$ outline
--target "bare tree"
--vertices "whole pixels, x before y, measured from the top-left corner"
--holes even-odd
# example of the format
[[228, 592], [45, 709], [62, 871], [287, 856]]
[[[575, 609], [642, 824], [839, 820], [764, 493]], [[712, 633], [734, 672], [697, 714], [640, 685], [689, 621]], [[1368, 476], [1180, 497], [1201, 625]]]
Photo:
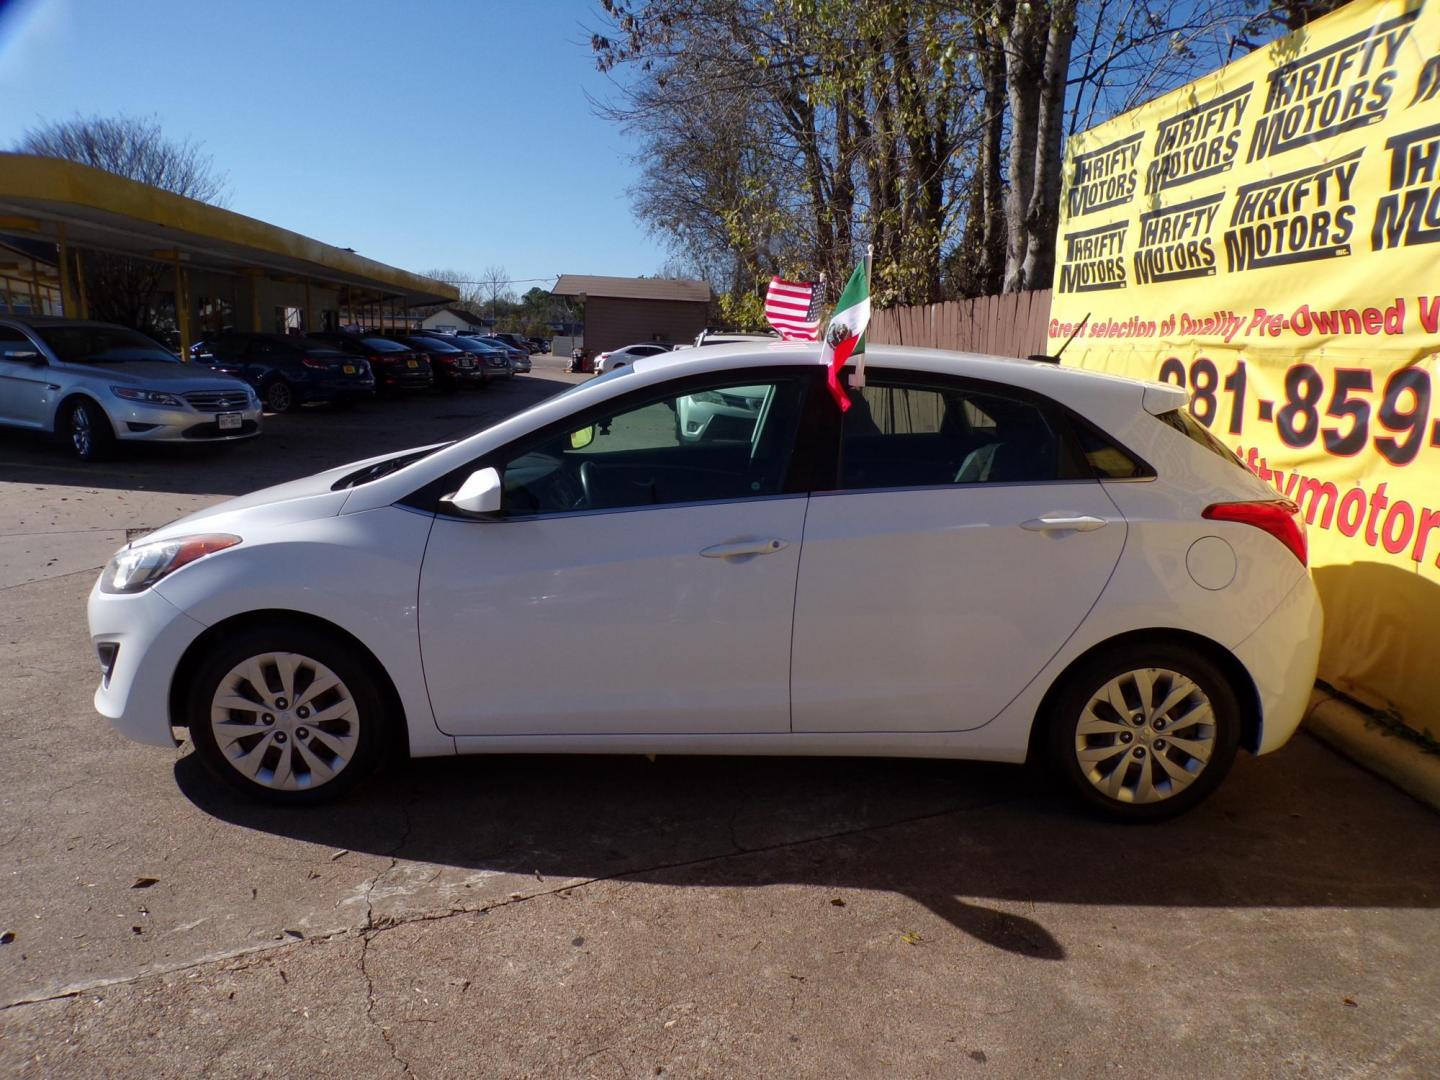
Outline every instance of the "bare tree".
[[484, 269], [477, 280], [489, 298], [491, 307], [490, 316], [493, 319], [497, 318], [497, 308], [500, 300], [513, 301], [513, 291], [509, 288], [510, 282], [508, 272], [504, 266], [493, 264]]
[[[14, 148], [18, 152], [75, 161], [204, 202], [223, 206], [227, 190], [226, 176], [215, 171], [212, 160], [194, 141], [165, 138], [156, 118], [76, 117], [70, 120], [53, 122], [26, 130]], [[86, 251], [81, 260], [92, 316], [150, 332], [157, 328], [156, 295], [165, 267], [156, 261], [99, 251]]]

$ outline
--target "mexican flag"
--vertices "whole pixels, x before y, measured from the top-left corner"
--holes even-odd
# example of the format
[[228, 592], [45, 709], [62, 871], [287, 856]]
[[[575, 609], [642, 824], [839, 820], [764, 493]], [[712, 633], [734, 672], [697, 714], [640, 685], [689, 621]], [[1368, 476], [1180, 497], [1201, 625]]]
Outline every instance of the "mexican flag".
[[827, 378], [830, 391], [842, 411], [849, 410], [851, 403], [848, 394], [840, 379], [840, 371], [849, 360], [864, 356], [864, 335], [870, 319], [870, 297], [867, 260], [862, 260], [857, 266], [839, 297], [824, 336], [820, 361], [827, 366]]

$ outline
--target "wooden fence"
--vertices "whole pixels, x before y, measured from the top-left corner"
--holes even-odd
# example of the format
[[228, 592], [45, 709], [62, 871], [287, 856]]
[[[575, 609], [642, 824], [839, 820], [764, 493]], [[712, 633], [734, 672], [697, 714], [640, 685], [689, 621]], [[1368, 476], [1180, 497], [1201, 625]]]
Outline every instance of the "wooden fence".
[[1040, 290], [915, 306], [884, 309], [873, 312], [867, 339], [877, 344], [917, 346], [1008, 356], [1025, 356], [1047, 352], [1047, 329], [1051, 300], [1051, 290]]

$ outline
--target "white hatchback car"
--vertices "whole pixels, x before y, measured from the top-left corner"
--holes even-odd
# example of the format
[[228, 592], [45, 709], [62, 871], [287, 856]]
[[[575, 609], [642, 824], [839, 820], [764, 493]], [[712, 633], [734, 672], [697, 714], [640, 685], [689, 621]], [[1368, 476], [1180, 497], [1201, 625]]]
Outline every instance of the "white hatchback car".
[[[1322, 623], [1300, 518], [1188, 414], [1182, 391], [1043, 363], [872, 346], [866, 385], [843, 415], [827, 391], [816, 345], [779, 343], [696, 350], [581, 384], [464, 440], [353, 464], [217, 505], [131, 543], [112, 559], [89, 598], [89, 626], [104, 672], [94, 703], [126, 736], [169, 747], [182, 727], [215, 775], [258, 797], [306, 802], [348, 788], [390, 757], [496, 752], [878, 755], [1045, 761], [1079, 800], [1121, 818], [1159, 818], [1195, 805], [1224, 778], [1238, 746], [1262, 754], [1282, 746], [1299, 724], [1315, 675]], [[686, 399], [740, 389], [762, 398], [746, 430], [728, 423], [697, 442], [680, 438], [674, 420]]]

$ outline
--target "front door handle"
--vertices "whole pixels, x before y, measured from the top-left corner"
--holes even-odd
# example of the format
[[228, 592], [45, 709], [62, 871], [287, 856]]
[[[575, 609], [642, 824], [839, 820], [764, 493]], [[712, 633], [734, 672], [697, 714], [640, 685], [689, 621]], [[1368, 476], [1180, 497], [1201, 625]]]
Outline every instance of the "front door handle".
[[781, 550], [788, 546], [788, 541], [776, 538], [750, 540], [714, 545], [701, 550], [700, 555], [709, 558], [732, 558], [744, 556], [770, 554]]
[[1086, 515], [1055, 515], [1035, 518], [1022, 522], [1021, 527], [1027, 530], [1053, 533], [1066, 531], [1087, 532], [1103, 528], [1107, 523], [1105, 519]]

